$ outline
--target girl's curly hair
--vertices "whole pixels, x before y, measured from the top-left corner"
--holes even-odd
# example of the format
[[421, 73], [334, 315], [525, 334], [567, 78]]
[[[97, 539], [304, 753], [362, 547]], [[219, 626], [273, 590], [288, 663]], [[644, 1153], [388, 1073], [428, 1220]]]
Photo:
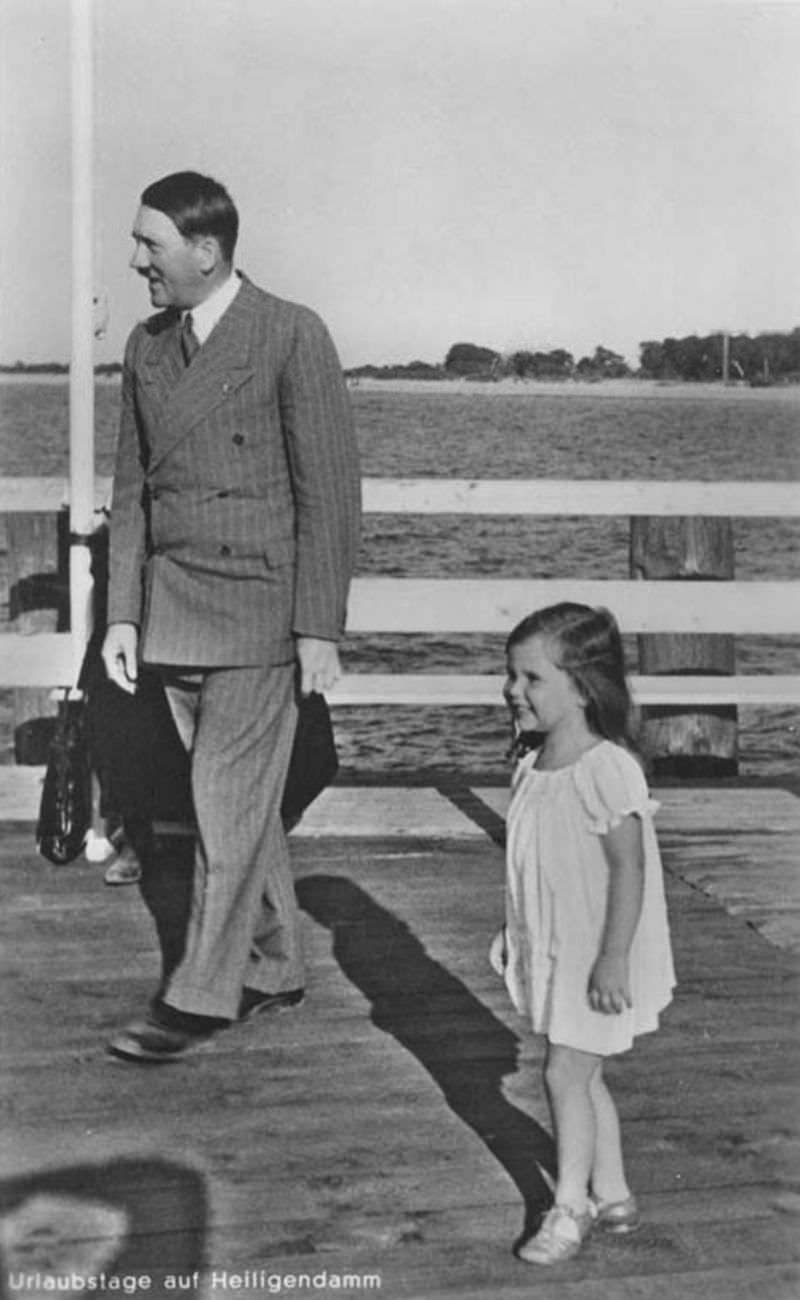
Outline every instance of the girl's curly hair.
[[625, 674], [624, 653], [619, 626], [610, 611], [571, 602], [562, 602], [534, 612], [514, 627], [506, 641], [506, 651], [538, 635], [546, 639], [553, 662], [571, 677], [585, 702], [587, 724], [596, 735], [622, 744], [636, 753], [636, 746], [631, 734], [633, 705]]

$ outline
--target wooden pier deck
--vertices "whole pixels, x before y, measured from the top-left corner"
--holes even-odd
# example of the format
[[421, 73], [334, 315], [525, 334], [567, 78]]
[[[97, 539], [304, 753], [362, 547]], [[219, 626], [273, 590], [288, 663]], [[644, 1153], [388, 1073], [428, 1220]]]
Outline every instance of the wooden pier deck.
[[631, 1239], [592, 1237], [577, 1261], [545, 1272], [516, 1261], [511, 1247], [544, 1197], [553, 1156], [540, 1080], [541, 1045], [514, 1015], [485, 955], [501, 915], [503, 864], [499, 834], [504, 791], [478, 788], [329, 790], [292, 838], [309, 967], [307, 1001], [300, 1011], [226, 1030], [194, 1056], [161, 1068], [124, 1065], [104, 1053], [110, 1032], [143, 1007], [157, 973], [152, 926], [135, 888], [104, 888], [101, 867], [80, 862], [58, 870], [36, 856], [26, 800], [1, 798], [0, 856], [3, 1007], [2, 1093], [6, 1114], [0, 1194], [0, 1244], [8, 1270], [5, 1297], [48, 1295], [47, 1276], [94, 1275], [97, 1289], [155, 1296], [382, 1296], [390, 1300], [521, 1300], [535, 1294], [545, 1300], [788, 1300], [798, 1295], [798, 1098], [797, 985], [800, 921], [797, 862], [800, 799], [791, 790], [723, 785], [712, 790], [681, 786], [656, 790], [680, 989], [661, 1029], [612, 1066], [632, 1182], [642, 1201], [647, 1224]]

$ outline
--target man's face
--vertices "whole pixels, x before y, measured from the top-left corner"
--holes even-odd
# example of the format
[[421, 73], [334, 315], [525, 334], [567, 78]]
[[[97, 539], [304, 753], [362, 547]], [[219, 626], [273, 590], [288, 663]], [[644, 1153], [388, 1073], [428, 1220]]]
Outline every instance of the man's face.
[[159, 210], [142, 205], [137, 212], [132, 232], [135, 248], [129, 266], [148, 280], [151, 303], [156, 308], [174, 307], [180, 310], [191, 309], [208, 295], [208, 282], [203, 272], [204, 256], [202, 245], [184, 238], [170, 218]]

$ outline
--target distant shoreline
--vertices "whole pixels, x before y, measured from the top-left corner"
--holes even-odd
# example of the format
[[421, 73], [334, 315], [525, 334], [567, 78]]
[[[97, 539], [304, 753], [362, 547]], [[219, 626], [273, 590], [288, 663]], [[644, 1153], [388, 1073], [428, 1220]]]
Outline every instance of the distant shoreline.
[[[703, 382], [669, 381], [629, 378], [588, 381], [573, 380], [553, 381], [509, 378], [486, 382], [452, 379], [418, 380], [362, 377], [347, 379], [350, 393], [396, 393], [416, 396], [430, 394], [483, 398], [506, 396], [524, 397], [599, 398], [679, 399], [757, 401], [766, 399], [800, 403], [800, 384], [778, 384], [768, 387], [752, 387], [742, 384], [724, 385], [720, 382]], [[26, 385], [68, 386], [69, 374], [35, 373], [0, 373], [0, 385]], [[121, 375], [95, 375], [95, 385], [119, 385]]]
[[367, 377], [347, 380], [351, 392], [389, 392], [415, 394], [433, 393], [480, 397], [508, 396], [528, 397], [549, 396], [568, 398], [577, 397], [667, 399], [676, 398], [754, 400], [777, 398], [786, 401], [800, 401], [800, 385], [778, 385], [767, 387], [707, 382], [664, 381], [632, 378], [599, 380], [594, 382], [575, 380], [552, 381], [505, 378], [497, 381], [477, 382], [461, 379], [412, 380], [402, 379], [380, 379]]
[[[35, 372], [0, 372], [0, 384], [35, 384], [52, 386], [59, 385], [67, 386], [69, 382], [69, 373]], [[95, 384], [119, 384], [121, 380], [121, 374], [95, 374]]]

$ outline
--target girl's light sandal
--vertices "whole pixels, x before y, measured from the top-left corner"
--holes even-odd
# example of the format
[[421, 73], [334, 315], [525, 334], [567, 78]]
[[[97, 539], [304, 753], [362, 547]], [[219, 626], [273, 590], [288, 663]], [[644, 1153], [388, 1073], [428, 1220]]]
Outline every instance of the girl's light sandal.
[[524, 1262], [546, 1266], [559, 1264], [573, 1258], [579, 1251], [583, 1241], [593, 1226], [594, 1216], [590, 1209], [580, 1213], [565, 1205], [556, 1204], [546, 1214], [535, 1236], [518, 1249], [518, 1255]]
[[634, 1232], [641, 1226], [641, 1216], [637, 1201], [633, 1194], [621, 1201], [615, 1202], [594, 1201], [589, 1204], [593, 1212], [593, 1218], [598, 1227], [608, 1232], [622, 1234]]

